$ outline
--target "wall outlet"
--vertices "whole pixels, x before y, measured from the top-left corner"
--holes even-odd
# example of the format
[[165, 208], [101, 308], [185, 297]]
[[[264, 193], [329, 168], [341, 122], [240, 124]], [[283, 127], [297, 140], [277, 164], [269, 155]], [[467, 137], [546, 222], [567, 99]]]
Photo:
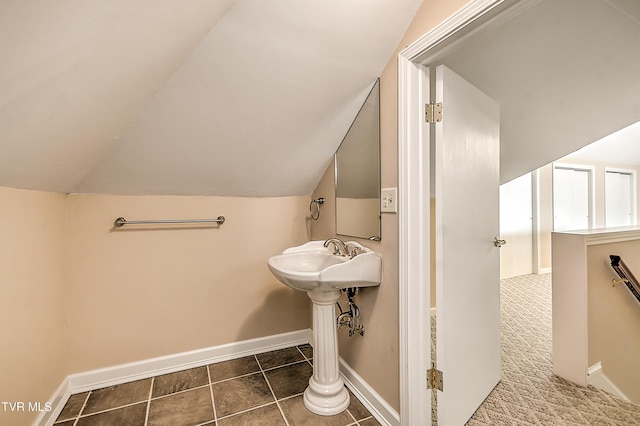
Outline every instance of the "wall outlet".
[[397, 188], [382, 188], [381, 191], [381, 212], [397, 213]]

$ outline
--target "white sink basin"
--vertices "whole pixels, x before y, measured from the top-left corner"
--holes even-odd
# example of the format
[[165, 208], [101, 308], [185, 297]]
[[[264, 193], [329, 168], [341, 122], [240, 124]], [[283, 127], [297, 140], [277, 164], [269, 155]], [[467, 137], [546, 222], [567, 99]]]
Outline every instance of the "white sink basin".
[[323, 246], [324, 241], [312, 241], [303, 245], [287, 249], [282, 254], [271, 257], [268, 261], [268, 267], [277, 279], [291, 288], [304, 291], [329, 291], [352, 287], [378, 286], [381, 281], [381, 259], [372, 251], [355, 242], [348, 242], [349, 245], [358, 247], [362, 250], [358, 255], [352, 258], [333, 254], [333, 250]]
[[358, 247], [358, 254], [354, 257], [335, 255], [332, 249], [324, 247], [324, 241], [312, 241], [300, 246], [289, 248], [279, 255], [271, 257], [268, 261], [268, 267], [277, 279], [289, 287], [306, 292], [313, 303], [313, 342], [314, 352], [313, 375], [309, 380], [309, 385], [304, 392], [303, 401], [305, 407], [314, 413], [325, 416], [337, 415], [348, 407], [350, 398], [339, 371], [338, 345], [336, 328], [335, 305], [339, 298], [341, 289], [353, 287], [376, 286], [381, 283], [381, 259], [372, 251], [355, 242], [346, 242], [347, 246]]

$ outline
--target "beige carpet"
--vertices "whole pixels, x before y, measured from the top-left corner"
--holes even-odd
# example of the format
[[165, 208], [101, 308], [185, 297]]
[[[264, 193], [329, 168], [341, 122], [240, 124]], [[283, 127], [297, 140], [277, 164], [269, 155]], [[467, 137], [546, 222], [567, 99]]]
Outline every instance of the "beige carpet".
[[529, 275], [501, 280], [502, 379], [467, 424], [472, 426], [481, 425], [640, 425], [640, 406], [632, 404], [592, 387], [579, 387], [552, 374], [551, 349], [551, 275]]

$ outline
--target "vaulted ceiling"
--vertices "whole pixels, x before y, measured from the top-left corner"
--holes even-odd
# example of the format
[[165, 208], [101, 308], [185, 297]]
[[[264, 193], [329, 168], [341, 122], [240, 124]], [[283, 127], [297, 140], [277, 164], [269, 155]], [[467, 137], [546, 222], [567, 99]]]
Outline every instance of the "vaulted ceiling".
[[627, 165], [640, 167], [640, 121], [621, 129], [566, 156], [560, 161], [586, 161], [596, 163], [607, 163], [613, 165]]
[[[503, 183], [558, 159], [640, 120], [640, 12], [640, 0], [525, 0], [521, 4], [527, 7], [504, 21], [495, 22], [483, 31], [468, 37], [439, 60], [500, 103], [501, 113], [501, 179]], [[638, 149], [622, 147], [621, 142], [637, 146], [639, 142], [634, 127], [617, 135], [615, 148], [611, 147], [609, 155], [600, 160], [626, 164], [637, 164]]]
[[[331, 0], [325, 1], [265, 0], [110, 0], [3, 0], [0, 7], [0, 186], [65, 192], [261, 196], [306, 195], [312, 192], [377, 76], [383, 71], [421, 0]], [[531, 7], [513, 18], [473, 36], [448, 53], [442, 61], [502, 104], [502, 182], [555, 160], [640, 119], [640, 79], [636, 78], [640, 63], [640, 3], [636, 0], [527, 0]]]
[[66, 192], [262, 196], [304, 195], [312, 192], [375, 80], [389, 60], [421, 0], [335, 0], [313, 1], [283, 0], [177, 0], [8, 0], [0, 2], [0, 175], [0, 186]]

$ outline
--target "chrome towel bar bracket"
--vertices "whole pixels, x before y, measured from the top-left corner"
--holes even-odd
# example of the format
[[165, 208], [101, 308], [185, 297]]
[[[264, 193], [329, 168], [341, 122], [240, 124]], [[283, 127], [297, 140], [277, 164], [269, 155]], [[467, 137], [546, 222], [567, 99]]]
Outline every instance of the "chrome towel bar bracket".
[[174, 220], [170, 219], [164, 220], [140, 220], [134, 221], [128, 220], [123, 217], [117, 218], [114, 222], [114, 228], [120, 228], [126, 225], [132, 225], [155, 224], [173, 224], [196, 223], [215, 223], [222, 224], [226, 221], [224, 216], [219, 216], [215, 219], [200, 219]]
[[[325, 202], [324, 198], [320, 197], [321, 198], [313, 199], [310, 203], [309, 207], [310, 215], [311, 219], [316, 220], [318, 220], [320, 216], [320, 208], [324, 203]], [[313, 209], [313, 208], [314, 204], [316, 210], [315, 215]]]

